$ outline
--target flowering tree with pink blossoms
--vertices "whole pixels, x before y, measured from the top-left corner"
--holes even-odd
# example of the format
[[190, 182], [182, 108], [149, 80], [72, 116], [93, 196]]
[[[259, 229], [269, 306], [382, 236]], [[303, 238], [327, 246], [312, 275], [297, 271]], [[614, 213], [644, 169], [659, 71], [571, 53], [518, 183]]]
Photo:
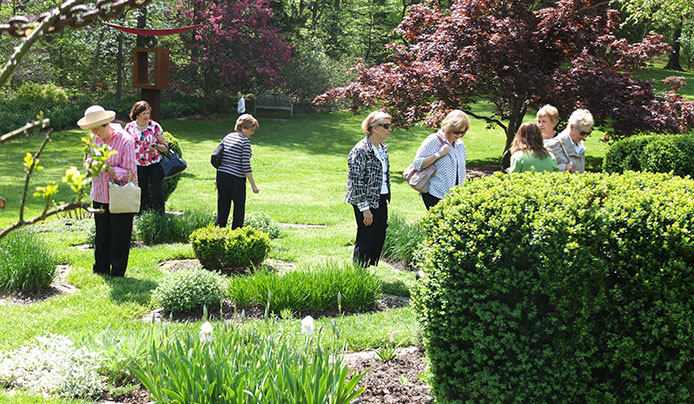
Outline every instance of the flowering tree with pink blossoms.
[[280, 69], [291, 61], [291, 49], [278, 28], [274, 27], [271, 20], [272, 12], [268, 0], [180, 0], [175, 15], [181, 25], [196, 24], [201, 26], [190, 35], [182, 35], [184, 46], [190, 53], [186, 63], [178, 66], [181, 88], [188, 91], [199, 88], [208, 94], [220, 91], [231, 91], [269, 88], [281, 81]]

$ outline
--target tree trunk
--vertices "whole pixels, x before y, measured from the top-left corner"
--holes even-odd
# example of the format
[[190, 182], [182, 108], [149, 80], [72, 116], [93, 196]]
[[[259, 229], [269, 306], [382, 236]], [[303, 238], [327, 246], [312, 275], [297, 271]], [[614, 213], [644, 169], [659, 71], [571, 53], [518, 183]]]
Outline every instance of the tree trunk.
[[116, 94], [116, 100], [120, 101], [122, 96], [123, 68], [123, 34], [119, 32], [117, 35], [118, 52], [117, 53], [117, 71]]
[[510, 159], [511, 157], [510, 148], [516, 133], [520, 127], [527, 111], [527, 105], [525, 97], [516, 99], [513, 106], [506, 131], [506, 140], [501, 161], [501, 167], [504, 172], [510, 165]]
[[669, 55], [669, 59], [665, 69], [680, 71], [684, 71], [680, 64], [680, 41], [682, 29], [682, 21], [680, 20], [674, 31], [671, 45], [672, 51]]
[[[142, 29], [146, 28], [147, 16], [147, 8], [146, 6], [138, 10], [140, 11], [137, 20], [137, 27]], [[137, 35], [136, 43], [136, 47], [146, 47], [146, 36], [141, 35]]]
[[93, 64], [92, 69], [92, 74], [91, 91], [95, 91], [97, 87], [98, 75], [98, 70], [99, 62], [101, 55], [102, 45], [104, 41], [104, 28], [102, 27], [100, 31], [99, 38], [95, 51]]

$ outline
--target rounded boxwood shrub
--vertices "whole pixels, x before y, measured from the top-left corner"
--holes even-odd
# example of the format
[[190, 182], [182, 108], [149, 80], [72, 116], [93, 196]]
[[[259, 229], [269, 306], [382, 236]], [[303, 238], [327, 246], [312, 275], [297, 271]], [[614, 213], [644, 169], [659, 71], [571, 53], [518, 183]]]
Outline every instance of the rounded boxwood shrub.
[[254, 228], [242, 227], [233, 230], [227, 227], [221, 228], [212, 225], [195, 230], [190, 236], [190, 240], [195, 256], [206, 269], [216, 270], [220, 269], [237, 270], [261, 263], [266, 257], [270, 247], [270, 240], [268, 235]]
[[422, 325], [432, 372], [431, 384], [438, 403], [603, 403], [692, 402], [694, 398], [694, 270], [694, 214], [693, 181], [666, 174], [628, 172], [623, 175], [590, 174], [576, 175], [527, 173], [516, 176], [495, 176], [468, 182], [438, 204], [423, 221], [428, 234], [418, 264], [425, 274], [413, 291], [415, 308]]
[[629, 170], [635, 171], [672, 172], [677, 175], [684, 176], [688, 175], [694, 177], [694, 135], [645, 135], [623, 139], [614, 143], [607, 152], [603, 164], [603, 170], [608, 173], [622, 173]]
[[275, 239], [279, 237], [281, 230], [277, 222], [272, 220], [268, 214], [255, 212], [247, 215], [244, 222], [244, 227], [251, 227], [261, 231], [267, 234], [271, 239]]
[[223, 277], [216, 273], [200, 269], [184, 270], [172, 273], [155, 289], [152, 295], [152, 300], [155, 305], [169, 312], [186, 312], [201, 309], [205, 306], [209, 309], [219, 307], [226, 285]]
[[21, 229], [12, 232], [0, 240], [0, 289], [16, 291], [35, 291], [48, 287], [55, 277], [58, 261], [45, 243], [27, 229]]

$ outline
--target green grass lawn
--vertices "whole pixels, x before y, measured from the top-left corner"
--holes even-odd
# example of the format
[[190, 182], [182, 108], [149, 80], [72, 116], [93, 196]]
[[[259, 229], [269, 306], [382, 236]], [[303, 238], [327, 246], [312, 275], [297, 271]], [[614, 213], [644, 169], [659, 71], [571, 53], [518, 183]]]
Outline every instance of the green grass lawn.
[[[362, 138], [360, 123], [364, 116], [340, 112], [327, 114], [296, 114], [292, 120], [259, 118], [260, 126], [252, 139], [254, 174], [260, 194], [247, 193], [247, 212], [264, 212], [277, 222], [326, 225], [319, 228], [286, 228], [280, 237], [272, 242], [271, 258], [307, 265], [333, 260], [349, 261], [356, 228], [351, 207], [344, 202], [347, 166], [346, 157], [352, 146]], [[124, 279], [105, 279], [91, 274], [93, 251], [72, 247], [86, 242], [87, 232], [52, 219], [42, 234], [63, 263], [72, 265], [68, 280], [79, 288], [77, 292], [52, 298], [30, 305], [0, 306], [0, 351], [15, 348], [38, 336], [54, 333], [74, 336], [97, 334], [107, 329], [141, 330], [149, 326], [140, 319], [151, 311], [150, 293], [166, 275], [157, 267], [160, 261], [194, 257], [188, 244], [168, 244], [131, 250], [128, 270]], [[216, 194], [213, 184], [215, 171], [209, 162], [209, 156], [222, 137], [233, 129], [233, 120], [209, 121], [179, 119], [161, 122], [164, 128], [178, 138], [188, 166], [166, 208], [182, 211], [193, 208], [214, 211], [216, 207]], [[338, 325], [350, 351], [380, 347], [395, 330], [411, 344], [417, 340], [418, 327], [413, 311], [407, 307], [383, 312], [345, 316]], [[425, 127], [407, 130], [395, 129], [388, 140], [393, 182], [391, 212], [412, 221], [424, 216], [425, 210], [418, 194], [403, 181], [400, 174], [411, 162], [420, 143], [431, 131]], [[34, 152], [42, 140], [38, 135], [0, 145], [0, 195], [7, 199], [7, 208], [0, 211], [0, 228], [16, 222], [24, 181], [22, 159], [27, 151]], [[78, 129], [55, 133], [41, 160], [45, 168], [34, 176], [30, 190], [51, 180], [59, 181], [67, 167], [82, 165], [83, 148], [79, 138], [87, 133]], [[482, 121], [472, 120], [470, 130], [463, 140], [466, 145], [469, 165], [498, 163], [504, 144], [504, 134], [499, 128], [488, 129]], [[375, 270], [387, 285], [410, 285], [415, 281], [413, 273], [395, 271], [383, 263]], [[587, 140], [589, 166], [599, 168], [607, 146], [599, 141], [600, 135], [596, 133]], [[298, 319], [283, 319], [274, 324], [299, 340], [301, 333]], [[31, 217], [40, 211], [42, 202], [30, 195], [25, 217]], [[12, 398], [0, 391], [0, 402], [38, 402], [34, 397]], [[55, 199], [64, 201], [71, 198], [70, 190], [62, 188]], [[330, 319], [319, 319], [316, 326], [325, 328], [330, 330]], [[73, 402], [56, 400], [51, 403]]]

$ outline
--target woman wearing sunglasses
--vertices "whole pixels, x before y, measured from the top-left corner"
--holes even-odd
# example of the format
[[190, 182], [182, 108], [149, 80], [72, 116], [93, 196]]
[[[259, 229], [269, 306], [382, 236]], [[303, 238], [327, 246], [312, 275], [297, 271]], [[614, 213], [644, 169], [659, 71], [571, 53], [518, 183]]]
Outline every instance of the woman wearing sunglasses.
[[348, 156], [348, 179], [345, 200], [353, 206], [357, 227], [357, 233], [353, 256], [353, 260], [356, 264], [364, 267], [378, 264], [385, 239], [388, 216], [387, 204], [390, 200], [390, 175], [388, 153], [388, 149], [384, 142], [392, 130], [390, 114], [380, 111], [374, 111], [364, 119], [361, 126], [363, 132], [366, 136], [353, 147]]
[[591, 133], [594, 122], [592, 114], [587, 109], [577, 109], [570, 115], [568, 127], [556, 137], [549, 140], [544, 146], [555, 156], [560, 171], [567, 171], [573, 173], [583, 173], [585, 169], [585, 156], [586, 148], [584, 145], [584, 141]]
[[428, 183], [428, 192], [420, 194], [427, 210], [438, 203], [454, 186], [462, 184], [466, 177], [466, 149], [461, 139], [469, 129], [469, 120], [466, 114], [460, 110], [453, 110], [444, 119], [439, 130], [425, 138], [417, 152], [413, 164], [415, 169], [419, 171], [432, 165], [437, 169]]

